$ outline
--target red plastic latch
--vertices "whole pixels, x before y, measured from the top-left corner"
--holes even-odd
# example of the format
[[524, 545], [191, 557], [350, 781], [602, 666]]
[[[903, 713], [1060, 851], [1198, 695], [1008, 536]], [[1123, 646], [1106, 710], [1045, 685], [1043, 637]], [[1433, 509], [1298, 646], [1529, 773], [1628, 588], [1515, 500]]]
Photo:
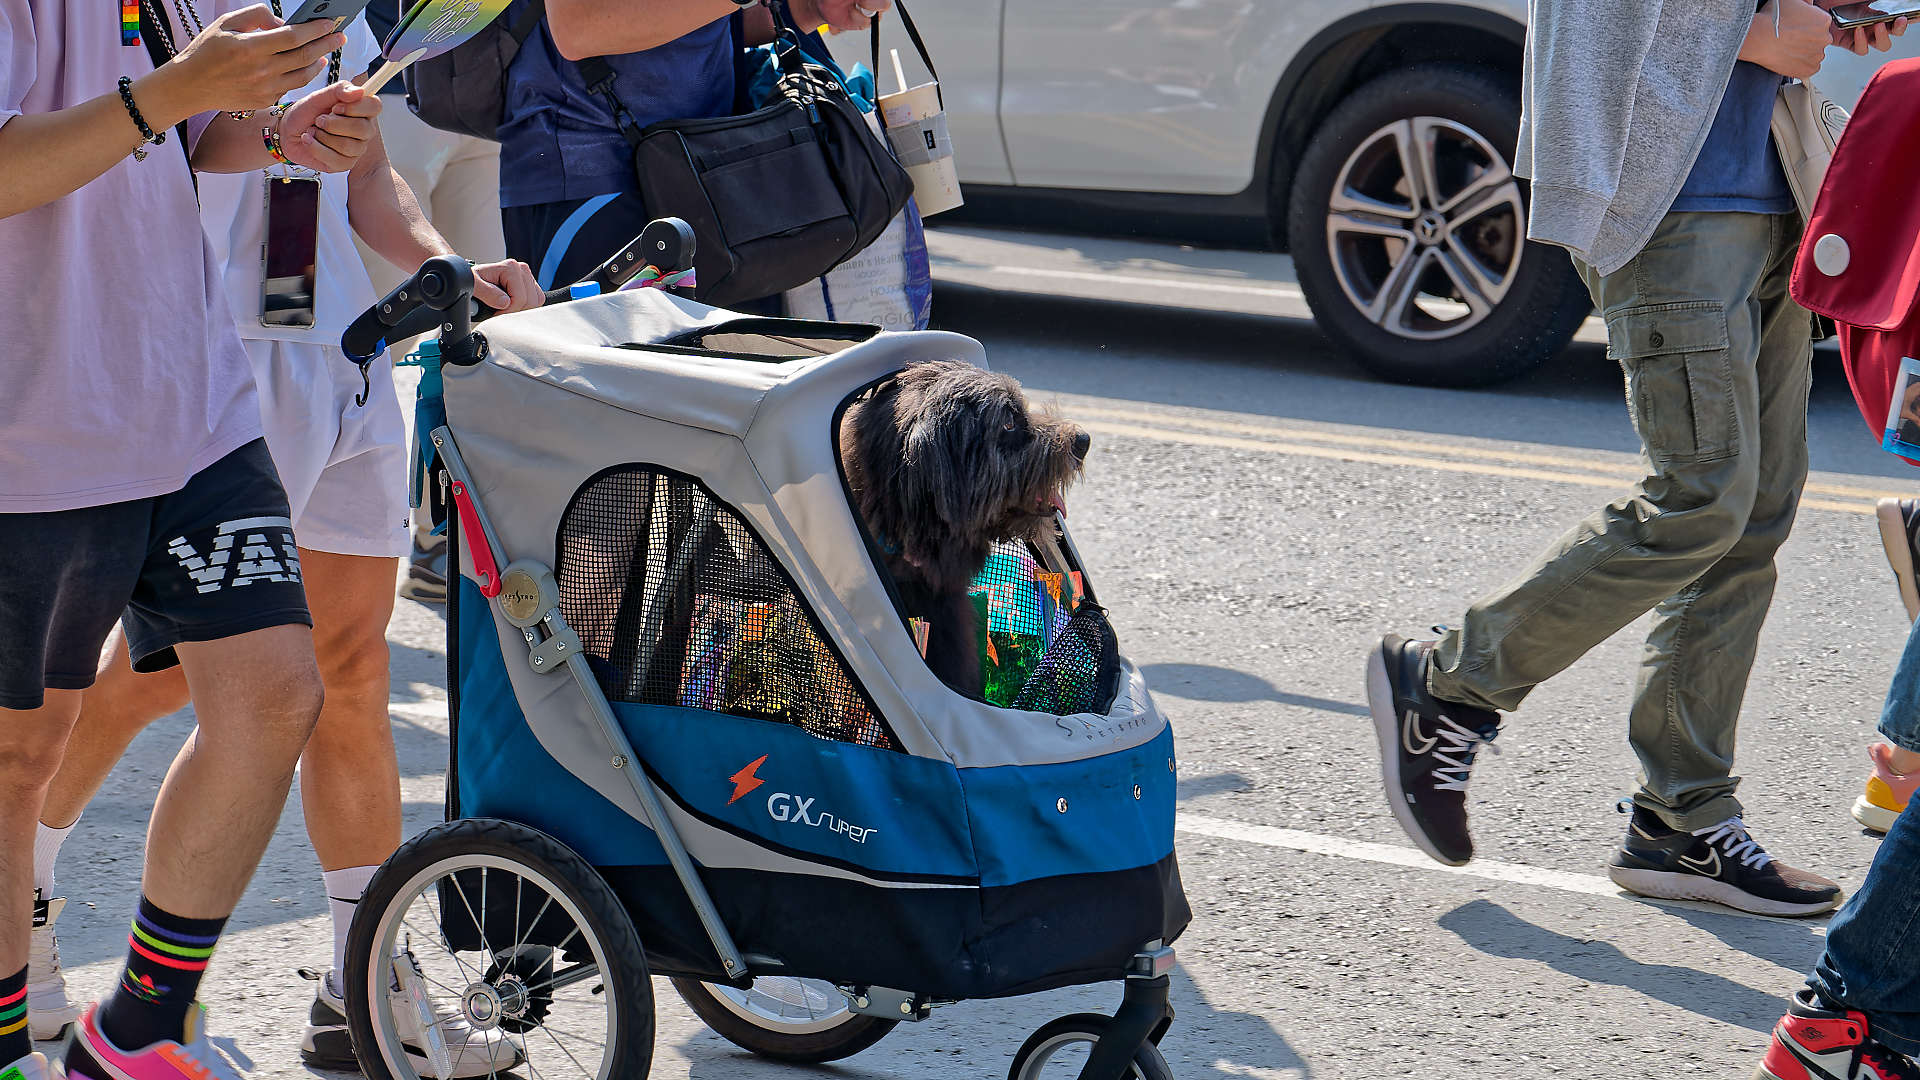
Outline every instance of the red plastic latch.
[[503, 586], [496, 559], [481, 524], [477, 510], [464, 483], [455, 480], [449, 488], [460, 517], [463, 538], [468, 545], [483, 595], [489, 598], [499, 596]]

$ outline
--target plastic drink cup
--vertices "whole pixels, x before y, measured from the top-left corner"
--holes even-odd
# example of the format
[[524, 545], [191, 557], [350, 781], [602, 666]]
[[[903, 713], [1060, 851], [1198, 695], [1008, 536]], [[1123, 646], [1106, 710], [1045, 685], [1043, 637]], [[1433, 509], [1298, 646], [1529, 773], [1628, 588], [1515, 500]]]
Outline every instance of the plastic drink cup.
[[923, 218], [960, 206], [963, 202], [953, 155], [953, 148], [936, 83], [930, 82], [879, 97], [877, 103], [889, 141], [898, 160], [913, 180], [916, 205]]

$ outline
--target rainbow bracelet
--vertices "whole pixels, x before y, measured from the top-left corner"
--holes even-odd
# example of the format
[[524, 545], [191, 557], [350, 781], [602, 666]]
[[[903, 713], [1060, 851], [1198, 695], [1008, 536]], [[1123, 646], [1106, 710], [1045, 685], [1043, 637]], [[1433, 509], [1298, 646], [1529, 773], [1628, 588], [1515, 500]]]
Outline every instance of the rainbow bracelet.
[[273, 123], [262, 127], [262, 137], [264, 146], [275, 161], [282, 165], [290, 165], [294, 164], [283, 152], [279, 125], [286, 109], [285, 104], [277, 104], [268, 110]]

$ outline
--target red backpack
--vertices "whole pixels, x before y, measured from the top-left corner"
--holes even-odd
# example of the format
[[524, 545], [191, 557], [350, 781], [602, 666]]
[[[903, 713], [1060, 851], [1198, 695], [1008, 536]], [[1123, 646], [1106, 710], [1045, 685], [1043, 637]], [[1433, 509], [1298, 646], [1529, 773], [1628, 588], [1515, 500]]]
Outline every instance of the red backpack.
[[1904, 357], [1920, 357], [1920, 195], [1920, 84], [1920, 58], [1887, 63], [1867, 86], [1838, 145], [1811, 216], [1792, 274], [1791, 293], [1804, 307], [1835, 320], [1846, 371], [1863, 417], [1878, 442], [1884, 433], [1894, 387]]

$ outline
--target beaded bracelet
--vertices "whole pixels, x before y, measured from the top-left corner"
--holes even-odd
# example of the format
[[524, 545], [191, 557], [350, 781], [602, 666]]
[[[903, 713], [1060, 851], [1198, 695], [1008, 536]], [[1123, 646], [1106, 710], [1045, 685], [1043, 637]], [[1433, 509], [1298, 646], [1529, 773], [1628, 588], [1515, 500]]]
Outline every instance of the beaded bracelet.
[[262, 127], [262, 134], [263, 144], [275, 162], [285, 166], [294, 164], [284, 153], [278, 123], [278, 116], [276, 115], [274, 124]]
[[148, 153], [143, 147], [149, 142], [155, 145], [165, 144], [166, 132], [156, 133], [147, 123], [137, 107], [132, 94], [132, 78], [122, 75], [118, 81], [118, 90], [124, 106], [142, 136], [142, 144], [133, 150], [133, 156], [137, 162], [144, 161]]

